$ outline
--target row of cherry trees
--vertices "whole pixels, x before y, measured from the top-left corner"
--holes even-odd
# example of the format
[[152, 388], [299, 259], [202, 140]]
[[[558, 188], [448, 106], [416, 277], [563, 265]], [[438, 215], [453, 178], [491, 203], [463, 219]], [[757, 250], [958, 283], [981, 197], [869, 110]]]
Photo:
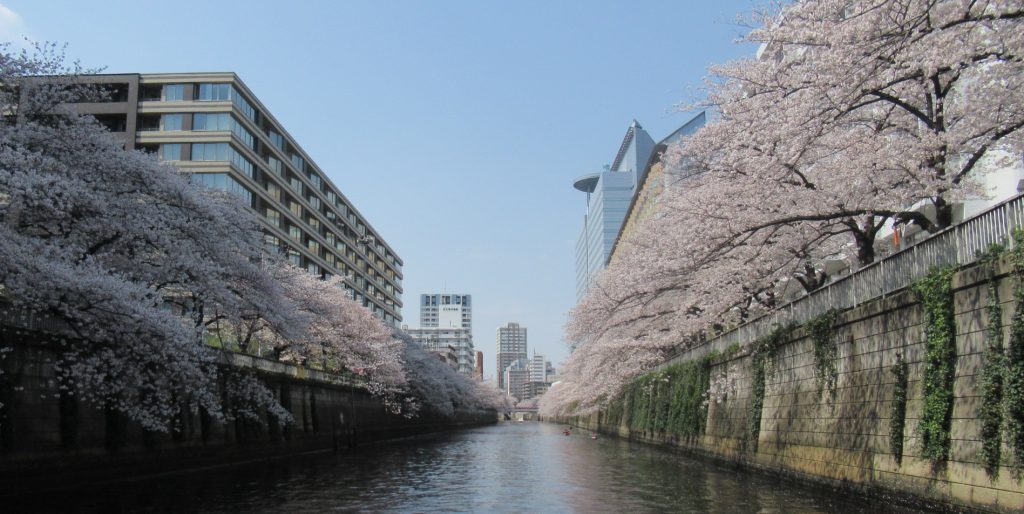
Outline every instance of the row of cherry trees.
[[[434, 366], [437, 359], [401, 338], [350, 297], [339, 278], [321, 280], [264, 251], [261, 233], [253, 214], [229, 194], [191, 184], [188, 176], [144, 153], [128, 151], [90, 117], [75, 113], [74, 104], [98, 99], [104, 92], [74, 79], [86, 70], [66, 63], [59, 48], [45, 44], [32, 52], [0, 51], [0, 101], [5, 117], [0, 126], [0, 300], [67, 322], [58, 364], [59, 392], [122, 413], [152, 430], [167, 430], [184, 403], [221, 419], [269, 412], [283, 424], [292, 418], [254, 374], [221, 367], [218, 351], [242, 351], [349, 374], [396, 411], [411, 415], [423, 406], [449, 413], [456, 407], [495, 407], [502, 402], [446, 366]], [[222, 408], [222, 394], [230, 397], [231, 411]]]
[[709, 108], [715, 121], [665, 153], [666, 185], [655, 215], [619, 244], [623, 255], [598, 276], [588, 294], [572, 312], [566, 338], [579, 344], [565, 367], [564, 380], [543, 399], [542, 408], [547, 414], [587, 413], [604, 406], [632, 378], [663, 361], [669, 349], [696, 341], [778, 306], [785, 292], [813, 290], [826, 282], [828, 261], [845, 261], [853, 268], [871, 263], [884, 248], [877, 237], [884, 228], [914, 225], [931, 233], [953, 223], [953, 206], [966, 196], [984, 196], [984, 175], [1004, 169], [1024, 150], [1024, 6], [1019, 1], [923, 0], [800, 0], [757, 16], [745, 40], [760, 45], [758, 55], [711, 68], [706, 101], [688, 108]]

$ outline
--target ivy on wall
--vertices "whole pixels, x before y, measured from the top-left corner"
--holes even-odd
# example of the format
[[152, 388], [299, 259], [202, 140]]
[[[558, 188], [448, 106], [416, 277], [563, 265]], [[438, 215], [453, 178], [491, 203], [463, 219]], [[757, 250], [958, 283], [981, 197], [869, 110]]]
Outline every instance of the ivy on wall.
[[946, 461], [950, 446], [950, 430], [953, 406], [953, 387], [956, 358], [954, 309], [952, 283], [954, 267], [938, 267], [931, 270], [927, 276], [912, 286], [925, 312], [925, 354], [923, 374], [923, 407], [918, 429], [921, 440], [921, 452], [923, 456], [934, 461]]
[[634, 431], [645, 431], [670, 434], [682, 437], [694, 437], [704, 434], [707, 417], [707, 403], [705, 395], [710, 386], [710, 372], [712, 364], [723, 357], [732, 355], [739, 349], [730, 347], [724, 354], [715, 352], [702, 359], [673, 364], [661, 370], [640, 376], [624, 388], [623, 392], [606, 406], [604, 418], [611, 426], [624, 426]]
[[776, 360], [779, 348], [790, 339], [795, 326], [791, 324], [786, 326], [776, 325], [772, 332], [753, 343], [752, 354], [752, 377], [751, 394], [747, 417], [748, 423], [746, 448], [753, 452], [757, 451], [766, 384], [767, 379], [776, 373]]
[[838, 348], [835, 340], [833, 328], [838, 317], [838, 310], [831, 309], [825, 313], [810, 320], [806, 325], [807, 330], [812, 343], [815, 366], [815, 374], [817, 385], [817, 390], [819, 397], [824, 390], [828, 391], [830, 400], [834, 401], [838, 376], [837, 363]]
[[984, 351], [980, 383], [982, 402], [978, 415], [981, 421], [981, 457], [988, 475], [993, 478], [997, 477], [1000, 463], [1002, 446], [1001, 427], [1003, 420], [1003, 396], [1004, 376], [1006, 372], [1006, 358], [1003, 343], [1002, 313], [999, 303], [995, 269], [996, 262], [1005, 249], [1002, 245], [994, 245], [979, 257], [979, 262], [990, 272], [987, 287], [986, 320], [986, 347]]
[[1012, 265], [1015, 278], [1014, 297], [1016, 305], [1010, 325], [1010, 338], [1005, 356], [1003, 382], [1004, 415], [1007, 441], [1011, 454], [1011, 463], [1019, 475], [1024, 465], [1024, 233], [1019, 228], [1014, 234], [1015, 245], [1012, 254]]
[[894, 379], [894, 385], [892, 405], [892, 412], [889, 423], [890, 437], [890, 449], [897, 463], [901, 464], [902, 460], [904, 441], [904, 432], [906, 413], [908, 378], [908, 366], [901, 353], [899, 353], [891, 369]]

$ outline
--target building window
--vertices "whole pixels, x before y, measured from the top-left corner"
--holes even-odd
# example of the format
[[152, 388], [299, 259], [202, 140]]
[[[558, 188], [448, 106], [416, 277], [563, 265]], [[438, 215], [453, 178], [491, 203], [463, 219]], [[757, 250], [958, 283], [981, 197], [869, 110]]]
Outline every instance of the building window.
[[199, 93], [198, 100], [205, 101], [226, 101], [231, 99], [231, 85], [226, 83], [216, 84], [205, 83], [199, 85]]
[[229, 161], [229, 146], [225, 143], [198, 143], [192, 145], [192, 161]]
[[164, 114], [161, 118], [162, 125], [161, 130], [166, 131], [182, 131], [184, 115], [180, 114]]
[[245, 116], [255, 123], [257, 120], [257, 115], [256, 111], [246, 99], [236, 90], [232, 87], [232, 99], [233, 103], [243, 114]]
[[276, 175], [283, 178], [283, 163], [279, 160], [269, 155], [267, 158], [268, 165], [271, 171]]
[[315, 210], [319, 210], [321, 206], [320, 200], [318, 197], [312, 196], [311, 197], [307, 199], [310, 204]]
[[292, 225], [289, 229], [289, 236], [293, 239], [301, 242], [302, 238], [302, 234], [301, 229]]
[[319, 255], [320, 247], [319, 243], [314, 240], [310, 240], [307, 244], [307, 248], [312, 252], [317, 255]]
[[320, 221], [315, 218], [311, 216], [308, 221], [308, 223], [315, 231], [319, 232], [320, 226]]
[[163, 88], [163, 101], [184, 101], [184, 84], [166, 84]]
[[290, 212], [296, 216], [301, 218], [302, 212], [301, 206], [296, 202], [289, 202], [289, 208]]
[[200, 184], [210, 188], [214, 188], [229, 192], [245, 200], [247, 204], [251, 203], [252, 193], [239, 183], [233, 178], [224, 173], [198, 173], [192, 175], [191, 179], [193, 183]]
[[265, 244], [265, 248], [270, 252], [276, 254], [280, 251], [280, 240], [276, 237], [268, 234], [264, 236]]
[[308, 177], [313, 186], [317, 189], [321, 189], [322, 182], [320, 177], [315, 173], [311, 172]]
[[269, 222], [273, 225], [279, 228], [281, 227], [281, 217], [280, 213], [273, 209], [267, 208], [266, 211], [266, 217]]
[[276, 185], [268, 182], [266, 188], [270, 197], [279, 202], [281, 201], [281, 189]]
[[231, 161], [234, 166], [244, 173], [250, 178], [254, 178], [254, 165], [249, 160], [233, 149], [230, 150]]
[[315, 264], [311, 263], [307, 266], [307, 268], [308, 272], [315, 275], [320, 275], [321, 272], [319, 266]]
[[160, 146], [160, 156], [163, 161], [180, 161], [182, 154], [182, 144], [164, 144]]
[[145, 115], [140, 117], [138, 126], [140, 131], [157, 131], [161, 130], [161, 116], [157, 115]]
[[255, 149], [255, 138], [251, 133], [228, 113], [196, 113], [194, 120], [194, 130], [201, 131], [230, 131], [242, 141], [246, 147]]
[[244, 173], [250, 178], [254, 178], [254, 165], [247, 159], [228, 145], [227, 143], [198, 143], [192, 145], [192, 161], [229, 161], [238, 169]]
[[285, 151], [284, 140], [283, 136], [269, 129], [267, 132], [272, 144], [283, 152]]
[[301, 267], [301, 256], [297, 251], [293, 249], [288, 249], [288, 259], [293, 265]]
[[231, 119], [231, 131], [245, 146], [254, 150], [256, 149], [254, 136], [240, 123], [232, 117]]
[[231, 129], [230, 123], [231, 119], [229, 113], [197, 113], [194, 115], [193, 130], [200, 131], [226, 131]]
[[295, 154], [291, 154], [290, 159], [291, 157], [291, 162], [296, 169], [300, 172], [304, 170], [304, 159], [300, 156]]
[[292, 177], [289, 181], [290, 186], [292, 190], [296, 192], [297, 194], [302, 195], [303, 187], [302, 183], [297, 177]]

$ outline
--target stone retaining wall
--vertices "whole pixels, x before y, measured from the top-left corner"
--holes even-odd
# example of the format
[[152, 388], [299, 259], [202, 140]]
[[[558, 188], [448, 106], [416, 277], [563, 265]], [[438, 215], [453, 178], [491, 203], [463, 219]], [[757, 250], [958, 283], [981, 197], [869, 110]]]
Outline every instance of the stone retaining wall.
[[41, 343], [39, 336], [22, 330], [0, 329], [1, 347], [14, 347], [0, 362], [0, 461], [0, 496], [52, 486], [63, 481], [77, 484], [113, 479], [315, 451], [345, 450], [355, 445], [424, 433], [495, 423], [498, 415], [493, 411], [457, 411], [450, 417], [427, 411], [411, 419], [388, 412], [382, 401], [361, 389], [322, 372], [244, 355], [224, 354], [224, 365], [254, 370], [294, 417], [294, 423], [281, 427], [264, 413], [261, 422], [241, 420], [223, 422], [184, 408], [180, 433], [153, 433], [115, 413], [57, 394], [53, 344]]
[[[1020, 512], [1024, 507], [1024, 484], [1004, 465], [995, 479], [988, 476], [980, 457], [980, 375], [986, 340], [987, 271], [979, 266], [959, 272], [953, 277], [957, 354], [949, 460], [937, 463], [921, 457], [917, 427], [923, 403], [922, 378], [925, 354], [924, 314], [914, 294], [905, 290], [840, 314], [831, 334], [836, 340], [838, 379], [833, 400], [827, 391], [818, 392], [812, 341], [805, 327], [797, 328], [778, 350], [774, 373], [768, 373], [756, 445], [749, 434], [753, 360], [749, 355], [712, 359], [710, 373], [713, 378], [724, 371], [736, 386], [721, 403], [708, 403], [704, 435], [687, 440], [667, 431], [633, 430], [625, 420], [621, 426], [608, 426], [608, 412], [574, 420], [577, 425], [645, 441], [671, 445], [708, 456], [857, 491], [919, 499], [957, 509], [965, 508], [999, 512]], [[899, 353], [909, 365], [903, 458], [899, 463], [890, 450], [890, 427], [895, 379], [891, 371]], [[1008, 260], [1004, 259], [997, 266], [998, 292], [1006, 344], [1014, 308], [1013, 291], [1015, 283]], [[679, 357], [675, 362], [699, 359], [718, 347], [713, 340]], [[1004, 434], [1003, 455], [1005, 464], [1008, 451]]]

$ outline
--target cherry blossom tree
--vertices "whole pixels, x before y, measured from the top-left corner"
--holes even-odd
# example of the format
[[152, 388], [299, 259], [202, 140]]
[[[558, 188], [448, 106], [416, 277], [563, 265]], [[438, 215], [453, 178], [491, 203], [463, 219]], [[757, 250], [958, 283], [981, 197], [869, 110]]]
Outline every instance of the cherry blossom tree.
[[[7, 115], [0, 126], [0, 299], [62, 322], [66, 328], [58, 366], [61, 392], [126, 415], [151, 430], [169, 430], [184, 403], [220, 418], [247, 416], [258, 420], [266, 412], [282, 424], [292, 418], [254, 373], [230, 365], [223, 352], [246, 352], [347, 375], [394, 410], [413, 415], [421, 402], [446, 415], [458, 408], [484, 408], [495, 403], [493, 395], [450, 370], [436, 367], [436, 359], [394, 335], [384, 323], [348, 296], [339, 277], [322, 279], [264, 253], [256, 216], [231, 195], [191, 184], [188, 175], [143, 153], [127, 151], [92, 118], [75, 113], [74, 103], [98, 100], [103, 91], [75, 79], [84, 70], [64, 64], [63, 56], [54, 45], [43, 45], [34, 54], [0, 51], [0, 102]], [[221, 394], [229, 400], [225, 411]]]
[[[188, 177], [142, 153], [127, 151], [90, 117], [75, 114], [73, 104], [103, 93], [76, 82], [77, 67], [64, 68], [61, 54], [52, 45], [41, 47], [36, 55], [0, 52], [0, 104], [8, 106], [8, 116], [0, 130], [0, 279], [6, 300], [64, 321], [69, 333], [59, 365], [64, 390], [85, 400], [124, 413], [150, 429], [166, 430], [185, 399], [215, 415], [223, 415], [216, 392], [217, 358], [205, 343], [206, 324], [214, 315], [237, 319], [244, 307], [263, 302], [263, 312], [287, 312], [272, 281], [258, 270], [261, 241], [253, 216], [226, 195], [189, 184]], [[251, 413], [269, 409], [282, 421], [290, 418], [265, 389], [248, 385]]]
[[210, 325], [220, 347], [237, 344], [242, 351], [259, 354], [265, 346], [269, 355], [279, 360], [322, 369], [336, 373], [346, 372], [359, 379], [370, 392], [389, 401], [405, 389], [406, 381], [402, 359], [402, 344], [394, 338], [391, 330], [367, 309], [355, 302], [343, 287], [343, 279], [336, 277], [322, 279], [273, 256], [264, 256], [264, 274], [281, 286], [281, 295], [289, 302], [288, 323], [283, 326], [266, 317], [263, 311], [244, 312], [237, 323], [224, 322]]
[[409, 385], [409, 390], [404, 402], [406, 412], [415, 413], [423, 407], [447, 416], [453, 415], [457, 409], [493, 409], [503, 412], [512, 408], [507, 396], [492, 386], [475, 381], [459, 373], [432, 353], [425, 350], [407, 334], [399, 333], [397, 335], [404, 344], [404, 358]]
[[952, 223], [953, 206], [960, 198], [983, 194], [981, 179], [1021, 153], [1024, 121], [1024, 34], [1020, 2], [941, 0], [803, 0], [763, 14], [746, 39], [762, 46], [758, 56], [713, 67], [704, 108], [714, 108], [719, 119], [667, 152], [668, 182], [656, 215], [619, 245], [625, 254], [605, 270], [572, 314], [566, 337], [580, 344], [565, 368], [563, 384], [541, 402], [548, 412], [583, 412], [601, 407], [629, 380], [662, 360], [672, 348], [713, 334], [773, 308], [795, 290], [813, 290], [826, 282], [828, 260], [845, 260], [855, 267], [876, 259], [878, 231], [893, 223], [915, 224], [932, 232]]

